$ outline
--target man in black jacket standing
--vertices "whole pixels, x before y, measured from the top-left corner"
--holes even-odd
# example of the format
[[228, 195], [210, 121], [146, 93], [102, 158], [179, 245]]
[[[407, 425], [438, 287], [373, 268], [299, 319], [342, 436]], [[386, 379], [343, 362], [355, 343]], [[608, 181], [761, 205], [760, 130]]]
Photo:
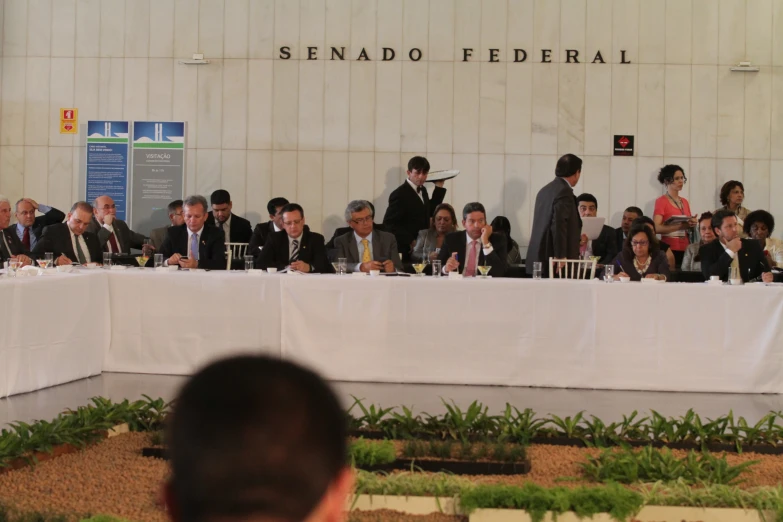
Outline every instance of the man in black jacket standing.
[[399, 251], [402, 255], [405, 262], [409, 262], [411, 252], [419, 231], [430, 227], [430, 219], [436, 207], [443, 202], [446, 192], [443, 181], [434, 182], [436, 186], [430, 199], [427, 189], [424, 186], [431, 166], [425, 157], [416, 156], [409, 160], [407, 171], [407, 180], [390, 194], [388, 207], [383, 220], [385, 230], [394, 234], [396, 238]]

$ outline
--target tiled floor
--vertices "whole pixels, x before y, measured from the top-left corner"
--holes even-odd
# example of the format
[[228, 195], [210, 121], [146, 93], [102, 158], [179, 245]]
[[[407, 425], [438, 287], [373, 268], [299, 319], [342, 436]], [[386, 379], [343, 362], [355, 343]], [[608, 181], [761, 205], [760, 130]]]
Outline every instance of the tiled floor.
[[[735, 416], [744, 416], [750, 422], [754, 422], [769, 411], [783, 409], [783, 395], [710, 394], [520, 388], [475, 386], [426, 385], [340, 382], [333, 384], [347, 405], [352, 402], [352, 395], [383, 406], [403, 405], [412, 406], [416, 412], [441, 413], [445, 410], [440, 398], [453, 400], [463, 408], [475, 399], [489, 406], [491, 413], [500, 413], [507, 402], [521, 409], [529, 407], [541, 414], [571, 415], [581, 410], [599, 417], [606, 422], [612, 422], [633, 411], [647, 412], [654, 409], [665, 415], [677, 416], [692, 408], [703, 417], [714, 417], [733, 411]], [[135, 374], [105, 373], [98, 376], [31, 393], [18, 395], [0, 400], [0, 427], [11, 421], [49, 420], [66, 408], [87, 404], [92, 396], [102, 396], [115, 400], [140, 398], [143, 394], [168, 400], [174, 397], [185, 378], [180, 376]]]

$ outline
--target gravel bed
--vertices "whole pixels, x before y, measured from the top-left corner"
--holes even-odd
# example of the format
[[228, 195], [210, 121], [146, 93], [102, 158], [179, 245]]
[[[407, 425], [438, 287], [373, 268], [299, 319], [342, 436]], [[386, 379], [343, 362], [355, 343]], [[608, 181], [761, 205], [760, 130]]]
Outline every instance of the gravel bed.
[[[27, 468], [0, 474], [0, 502], [25, 512], [37, 512], [86, 514], [107, 514], [138, 521], [166, 521], [166, 516], [160, 504], [161, 485], [169, 471], [166, 461], [141, 457], [141, 448], [150, 446], [149, 434], [130, 433], [109, 439], [82, 451], [66, 455], [41, 463], [34, 468]], [[531, 481], [546, 486], [572, 486], [594, 484], [579, 478], [579, 463], [584, 461], [588, 455], [598, 455], [602, 450], [562, 446], [535, 445], [528, 447], [528, 455], [533, 465], [529, 475], [509, 476], [479, 476], [470, 478], [481, 483], [498, 483], [518, 485]], [[727, 460], [733, 465], [750, 460], [761, 461], [744, 473], [742, 487], [776, 486], [783, 482], [783, 456], [728, 453]], [[352, 520], [363, 522], [373, 520], [418, 520], [438, 522], [449, 522], [461, 519], [438, 514], [434, 517], [408, 517], [394, 512], [382, 513], [369, 513], [352, 514]], [[672, 450], [681, 459], [687, 452], [682, 450]]]

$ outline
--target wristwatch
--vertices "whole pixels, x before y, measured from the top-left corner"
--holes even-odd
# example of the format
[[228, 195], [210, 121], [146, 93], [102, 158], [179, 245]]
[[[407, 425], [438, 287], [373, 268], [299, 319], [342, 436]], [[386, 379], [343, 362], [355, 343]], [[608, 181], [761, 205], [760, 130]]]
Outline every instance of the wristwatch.
[[484, 244], [482, 245], [483, 249], [488, 249], [492, 247], [491, 243], [487, 243], [489, 244]]

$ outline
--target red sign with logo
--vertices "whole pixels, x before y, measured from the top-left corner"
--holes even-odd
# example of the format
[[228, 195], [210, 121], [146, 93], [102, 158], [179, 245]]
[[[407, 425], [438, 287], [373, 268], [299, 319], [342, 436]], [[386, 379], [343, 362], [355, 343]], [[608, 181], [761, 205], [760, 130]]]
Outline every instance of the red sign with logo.
[[614, 156], [634, 156], [634, 135], [614, 135], [614, 144], [613, 146]]

